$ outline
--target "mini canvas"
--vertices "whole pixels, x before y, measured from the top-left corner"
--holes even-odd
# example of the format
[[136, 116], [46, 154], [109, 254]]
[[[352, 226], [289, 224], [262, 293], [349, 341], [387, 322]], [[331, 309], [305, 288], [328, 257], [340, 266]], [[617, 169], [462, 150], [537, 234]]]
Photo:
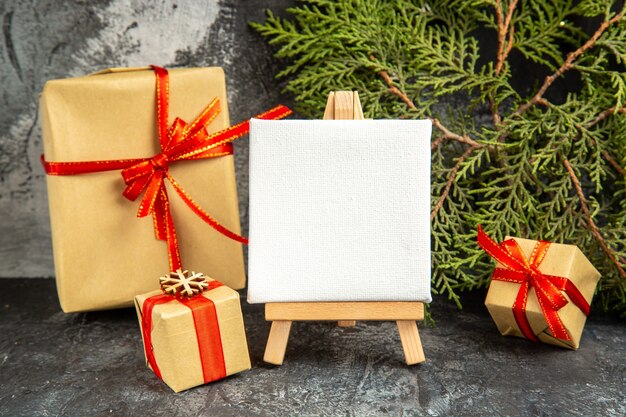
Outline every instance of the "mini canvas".
[[248, 301], [252, 303], [326, 301], [413, 301], [430, 302], [430, 150], [431, 122], [426, 120], [301, 120], [270, 121], [252, 119], [250, 132], [249, 288]]

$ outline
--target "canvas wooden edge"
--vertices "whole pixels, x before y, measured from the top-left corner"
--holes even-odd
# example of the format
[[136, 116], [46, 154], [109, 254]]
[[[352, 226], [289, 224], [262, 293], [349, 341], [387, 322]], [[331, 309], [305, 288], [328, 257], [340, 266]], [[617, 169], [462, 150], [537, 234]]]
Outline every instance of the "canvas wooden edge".
[[424, 304], [420, 302], [282, 302], [278, 303], [265, 303], [265, 317], [267, 321], [375, 321], [420, 320], [424, 320]]

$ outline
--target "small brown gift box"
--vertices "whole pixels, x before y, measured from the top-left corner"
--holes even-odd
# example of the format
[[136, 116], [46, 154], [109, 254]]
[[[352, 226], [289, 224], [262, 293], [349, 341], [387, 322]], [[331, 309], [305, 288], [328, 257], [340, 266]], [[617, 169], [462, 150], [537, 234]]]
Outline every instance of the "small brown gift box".
[[[61, 306], [65, 312], [107, 309], [131, 306], [134, 296], [158, 288], [158, 276], [169, 270], [166, 243], [155, 238], [152, 217], [136, 218], [139, 201], [132, 202], [122, 196], [124, 185], [120, 170], [73, 176], [48, 176], [47, 181], [56, 277]], [[45, 156], [48, 161], [68, 162], [152, 157], [160, 152], [156, 120], [155, 73], [149, 68], [113, 69], [89, 76], [51, 81], [46, 84], [41, 99], [42, 128]], [[220, 277], [227, 286], [237, 289], [245, 287], [245, 276], [241, 244], [218, 233], [192, 212], [175, 193], [171, 193], [170, 202], [183, 262], [212, 276]], [[202, 160], [186, 161], [170, 165], [170, 174], [202, 208], [228, 229], [240, 233], [239, 216], [233, 155]], [[222, 110], [206, 129], [210, 134], [229, 126], [224, 74], [222, 68], [199, 68], [195, 69], [176, 69], [169, 72], [169, 126], [176, 117], [192, 122], [214, 97], [219, 98]]]
[[[239, 294], [235, 291], [212, 280], [208, 290], [188, 300], [165, 295], [159, 290], [136, 296], [135, 305], [138, 316], [145, 348], [147, 366], [153, 370], [170, 388], [177, 392], [220, 379], [251, 368], [248, 351]], [[152, 310], [150, 317], [144, 317], [148, 309]], [[145, 323], [149, 323], [150, 328], [143, 328]], [[146, 331], [148, 335], [151, 341], [146, 341]]]
[[[577, 246], [571, 245], [551, 243], [548, 248], [543, 259], [538, 268], [542, 274], [567, 278], [575, 286], [590, 306], [600, 274], [584, 255]], [[551, 333], [538, 300], [535, 288], [531, 286], [528, 294], [525, 314], [533, 334], [542, 342], [576, 350], [579, 346], [580, 340], [587, 317], [565, 292], [562, 291], [568, 302], [556, 312], [572, 340], [565, 340], [554, 337]], [[520, 283], [492, 279], [485, 302], [486, 307], [502, 335], [525, 337], [516, 320], [512, 307], [517, 299]], [[506, 239], [513, 239], [518, 244], [526, 259], [530, 258], [538, 241], [518, 238], [512, 238], [507, 236]], [[499, 262], [496, 268], [505, 268]]]

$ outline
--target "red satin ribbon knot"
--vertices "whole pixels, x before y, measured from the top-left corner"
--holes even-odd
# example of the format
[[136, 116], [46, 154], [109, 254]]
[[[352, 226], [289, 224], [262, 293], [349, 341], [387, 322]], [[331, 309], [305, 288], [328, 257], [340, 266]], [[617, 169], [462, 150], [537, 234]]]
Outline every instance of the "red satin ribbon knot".
[[[75, 175], [115, 170], [120, 170], [126, 186], [122, 195], [135, 202], [141, 195], [137, 217], [153, 216], [155, 234], [156, 238], [167, 242], [170, 270], [174, 271], [182, 268], [176, 231], [170, 209], [168, 194], [165, 185], [166, 178], [179, 196], [192, 211], [217, 231], [234, 240], [245, 244], [249, 241], [244, 237], [227, 229], [202, 209], [169, 174], [169, 165], [180, 161], [212, 158], [233, 154], [233, 141], [249, 132], [249, 120], [212, 134], [207, 133], [206, 128], [221, 111], [219, 99], [215, 98], [190, 125], [178, 117], [168, 129], [169, 109], [169, 78], [167, 70], [156, 66], [152, 66], [156, 79], [156, 104], [158, 135], [161, 152], [152, 157], [146, 158], [79, 162], [47, 162], [42, 154], [41, 160], [47, 175]], [[255, 117], [262, 119], [281, 119], [291, 114], [291, 110], [284, 106], [278, 106]]]
[[563, 291], [569, 298], [585, 315], [589, 314], [590, 306], [584, 297], [577, 288], [568, 278], [544, 274], [538, 269], [549, 249], [550, 243], [545, 241], [538, 241], [533, 249], [531, 256], [527, 259], [518, 244], [513, 238], [498, 244], [483, 231], [482, 227], [478, 225], [478, 245], [503, 266], [495, 269], [493, 276], [494, 280], [516, 283], [521, 284], [517, 296], [512, 308], [514, 316], [519, 327], [525, 337], [538, 343], [538, 338], [532, 330], [526, 314], [526, 308], [529, 291], [533, 286], [543, 314], [551, 334], [555, 337], [567, 341], [572, 339], [558, 315], [558, 311], [569, 302]]

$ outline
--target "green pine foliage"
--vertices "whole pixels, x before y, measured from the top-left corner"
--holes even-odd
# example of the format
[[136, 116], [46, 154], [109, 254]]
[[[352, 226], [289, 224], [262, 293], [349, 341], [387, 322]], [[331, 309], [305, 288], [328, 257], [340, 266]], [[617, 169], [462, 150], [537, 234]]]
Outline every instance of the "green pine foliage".
[[[432, 193], [433, 289], [460, 304], [459, 292], [488, 285], [493, 263], [476, 245], [476, 228], [479, 223], [498, 241], [509, 235], [578, 245], [602, 274], [594, 307], [626, 313], [626, 110], [626, 24], [622, 2], [591, 0], [386, 0], [308, 0], [287, 11], [291, 15], [282, 19], [269, 12], [265, 23], [251, 25], [276, 47], [276, 56], [284, 60], [286, 68], [277, 75], [287, 79], [286, 90], [294, 95], [300, 114], [320, 119], [329, 91], [351, 89], [359, 91], [366, 118], [430, 118], [434, 122], [432, 149]], [[534, 65], [533, 73], [545, 73], [536, 79], [524, 69]], [[513, 58], [525, 65], [510, 65]]]

